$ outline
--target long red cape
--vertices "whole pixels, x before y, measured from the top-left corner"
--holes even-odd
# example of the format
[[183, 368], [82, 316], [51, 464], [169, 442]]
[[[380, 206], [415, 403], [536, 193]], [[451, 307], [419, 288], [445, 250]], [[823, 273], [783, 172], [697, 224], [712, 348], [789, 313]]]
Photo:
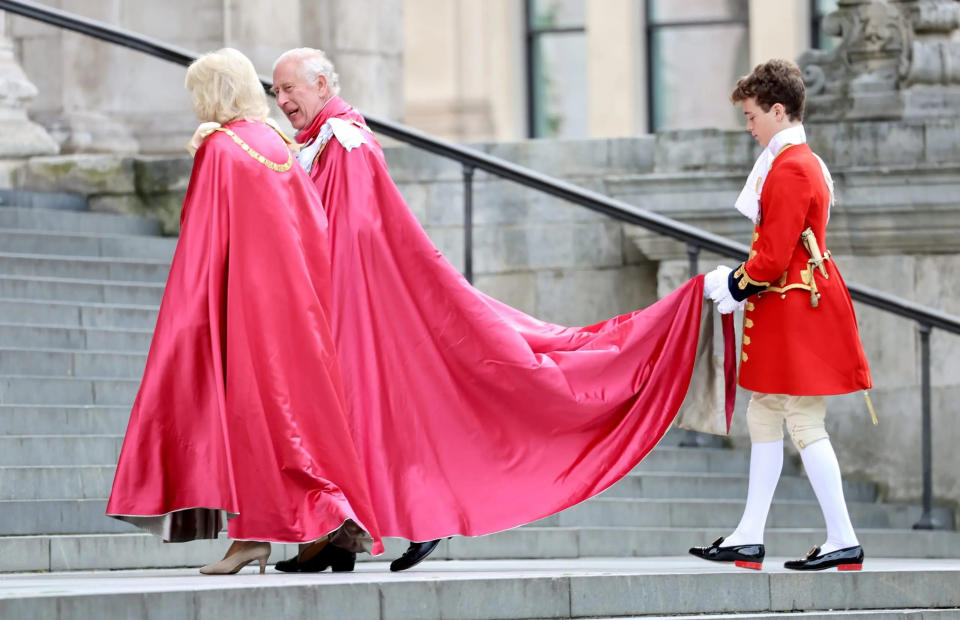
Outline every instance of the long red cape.
[[[631, 470], [664, 435], [684, 398], [694, 365], [702, 303], [702, 277], [695, 278], [649, 308], [578, 329], [542, 322], [489, 297], [468, 284], [431, 243], [390, 178], [380, 147], [368, 132], [366, 144], [348, 151], [333, 137], [311, 172], [330, 221], [334, 300], [333, 329], [344, 378], [349, 412], [370, 486], [374, 508], [383, 535], [425, 540], [457, 534], [482, 535], [514, 527], [567, 508], [604, 490]], [[298, 141], [314, 137], [331, 116], [363, 124], [362, 116], [339, 98], [332, 99]]]
[[[141, 386], [133, 408], [106, 513], [116, 517], [160, 516], [202, 507], [239, 515], [227, 521], [230, 538], [300, 543], [319, 539], [351, 518], [375, 538], [374, 553], [382, 549], [365, 478], [344, 412], [342, 383], [330, 330], [331, 293], [327, 224], [314, 188], [294, 159], [288, 172], [274, 171], [249, 155], [227, 135], [217, 131], [197, 151], [181, 218], [181, 233], [170, 270]], [[277, 164], [287, 161], [290, 153], [278, 135], [265, 125], [242, 121], [228, 125], [253, 149]], [[203, 537], [204, 533], [168, 533], [167, 539]], [[150, 520], [132, 518], [139, 526]]]

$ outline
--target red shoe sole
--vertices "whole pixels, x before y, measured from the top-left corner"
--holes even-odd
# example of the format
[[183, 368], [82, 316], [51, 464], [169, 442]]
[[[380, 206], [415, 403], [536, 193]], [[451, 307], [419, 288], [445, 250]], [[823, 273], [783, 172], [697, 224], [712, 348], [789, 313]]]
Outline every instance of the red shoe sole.
[[735, 561], [734, 564], [738, 567], [750, 569], [755, 570], [762, 570], [762, 563], [757, 562]]
[[858, 571], [862, 570], [862, 564], [842, 564], [837, 566], [838, 571]]

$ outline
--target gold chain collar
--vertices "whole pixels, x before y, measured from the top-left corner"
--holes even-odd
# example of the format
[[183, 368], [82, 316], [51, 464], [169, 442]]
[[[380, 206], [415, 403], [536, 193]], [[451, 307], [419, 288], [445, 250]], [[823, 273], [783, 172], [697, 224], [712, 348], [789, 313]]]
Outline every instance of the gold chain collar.
[[263, 155], [259, 153], [251, 147], [241, 138], [234, 132], [230, 129], [225, 127], [219, 127], [214, 131], [220, 131], [226, 134], [232, 138], [234, 142], [238, 145], [253, 158], [265, 166], [277, 172], [285, 172], [291, 169], [293, 161], [292, 153], [288, 152], [288, 160], [283, 164], [278, 164], [268, 159]]

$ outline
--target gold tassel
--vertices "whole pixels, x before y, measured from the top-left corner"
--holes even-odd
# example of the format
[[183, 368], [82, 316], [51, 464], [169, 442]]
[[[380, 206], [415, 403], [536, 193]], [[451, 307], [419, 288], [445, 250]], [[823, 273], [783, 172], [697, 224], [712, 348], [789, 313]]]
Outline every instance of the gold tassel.
[[865, 399], [872, 421], [874, 425], [878, 425], [878, 419], [870, 398], [868, 393], [865, 389], [863, 392]]

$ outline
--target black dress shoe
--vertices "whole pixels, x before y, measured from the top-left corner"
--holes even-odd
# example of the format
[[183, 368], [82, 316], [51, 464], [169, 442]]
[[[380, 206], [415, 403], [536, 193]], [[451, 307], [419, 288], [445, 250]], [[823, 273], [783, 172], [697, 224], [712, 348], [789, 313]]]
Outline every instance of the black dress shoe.
[[411, 542], [408, 548], [401, 557], [393, 561], [390, 566], [390, 570], [394, 572], [403, 571], [416, 565], [425, 559], [438, 546], [440, 539], [423, 542]]
[[349, 572], [353, 571], [356, 559], [356, 553], [345, 550], [332, 544], [327, 543], [321, 550], [307, 560], [301, 561], [299, 553], [294, 559], [280, 561], [275, 564], [276, 570], [283, 572], [301, 573], [322, 572], [329, 567], [334, 572]]
[[765, 548], [762, 544], [721, 547], [724, 537], [719, 537], [708, 547], [693, 547], [688, 550], [690, 554], [703, 559], [718, 562], [732, 562], [739, 567], [760, 570], [765, 556]]
[[788, 569], [813, 571], [818, 570], [823, 570], [835, 567], [840, 571], [861, 571], [864, 557], [862, 546], [856, 545], [820, 555], [820, 547], [816, 546], [802, 559], [785, 562], [784, 567]]

